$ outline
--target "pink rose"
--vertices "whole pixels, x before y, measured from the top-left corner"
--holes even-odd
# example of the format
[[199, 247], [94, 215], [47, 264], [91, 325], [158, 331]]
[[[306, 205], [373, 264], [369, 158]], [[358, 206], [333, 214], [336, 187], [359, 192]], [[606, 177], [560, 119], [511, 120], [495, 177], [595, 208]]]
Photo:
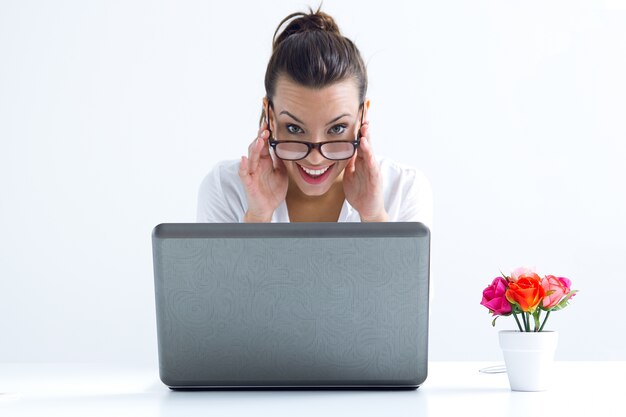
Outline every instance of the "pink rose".
[[558, 277], [558, 278], [561, 282], [568, 290], [567, 292], [569, 293], [569, 291], [571, 288], [571, 280], [567, 279], [569, 278], [562, 277]]
[[534, 268], [526, 267], [518, 267], [511, 272], [510, 279], [511, 282], [515, 282], [521, 277], [525, 275], [531, 275], [535, 274], [535, 272]]
[[487, 308], [495, 315], [506, 315], [511, 313], [511, 306], [505, 295], [507, 288], [507, 281], [502, 277], [496, 277], [493, 281], [483, 292], [481, 304]]
[[542, 307], [547, 310], [552, 308], [559, 304], [563, 297], [570, 292], [571, 281], [569, 279], [561, 277], [558, 278], [552, 275], [547, 275], [542, 280], [541, 284], [547, 295], [543, 298]]

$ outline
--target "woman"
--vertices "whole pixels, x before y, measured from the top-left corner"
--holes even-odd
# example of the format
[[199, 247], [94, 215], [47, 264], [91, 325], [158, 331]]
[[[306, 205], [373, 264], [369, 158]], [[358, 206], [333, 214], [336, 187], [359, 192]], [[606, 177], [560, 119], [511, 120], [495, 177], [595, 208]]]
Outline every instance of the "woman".
[[257, 136], [248, 148], [248, 154], [239, 161], [221, 162], [204, 179], [200, 189], [198, 207], [198, 222], [347, 222], [419, 221], [431, 227], [432, 201], [429, 183], [420, 172], [389, 160], [376, 158], [372, 150], [369, 131], [368, 112], [370, 101], [366, 98], [367, 80], [365, 65], [358, 49], [350, 40], [342, 36], [333, 18], [319, 10], [308, 13], [295, 13], [283, 19], [274, 33], [273, 50], [265, 76], [266, 96], [263, 100], [263, 113]]

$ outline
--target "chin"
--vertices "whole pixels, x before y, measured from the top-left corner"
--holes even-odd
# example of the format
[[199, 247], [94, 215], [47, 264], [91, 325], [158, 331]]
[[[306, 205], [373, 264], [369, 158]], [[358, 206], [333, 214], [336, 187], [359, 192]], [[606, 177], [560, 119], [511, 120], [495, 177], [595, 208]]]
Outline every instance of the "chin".
[[316, 187], [312, 189], [310, 186], [303, 186], [299, 185], [301, 192], [307, 196], [312, 197], [317, 197], [322, 196], [328, 192], [330, 188], [330, 186], [326, 187]]

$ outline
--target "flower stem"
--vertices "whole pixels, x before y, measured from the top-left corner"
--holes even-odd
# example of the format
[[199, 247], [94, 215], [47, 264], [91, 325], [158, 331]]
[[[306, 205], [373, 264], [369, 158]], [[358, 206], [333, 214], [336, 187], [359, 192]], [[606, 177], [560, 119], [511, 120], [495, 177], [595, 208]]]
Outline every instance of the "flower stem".
[[540, 327], [539, 331], [542, 331], [544, 327], [551, 312], [552, 311], [548, 310], [546, 315], [542, 324]]
[[523, 314], [524, 323], [525, 331], [528, 332], [530, 331], [529, 316], [528, 318], [529, 313], [525, 312], [521, 313]]
[[519, 320], [517, 316], [517, 313], [513, 313], [515, 320], [517, 323], [518, 327], [521, 332], [523, 332], [523, 330]]
[[540, 323], [539, 319], [540, 315], [540, 310], [538, 309], [533, 313], [534, 321], [534, 331], [537, 332], [541, 331], [540, 327]]

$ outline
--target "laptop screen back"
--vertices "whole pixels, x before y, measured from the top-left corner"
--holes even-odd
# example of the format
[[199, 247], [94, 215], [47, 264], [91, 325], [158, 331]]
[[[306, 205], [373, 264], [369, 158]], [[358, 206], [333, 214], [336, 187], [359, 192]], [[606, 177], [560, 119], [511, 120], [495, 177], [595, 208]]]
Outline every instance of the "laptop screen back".
[[173, 388], [268, 387], [417, 387], [425, 380], [427, 370], [429, 230], [419, 223], [283, 223], [279, 224], [161, 224], [153, 230], [153, 244], [160, 374], [164, 383]]

